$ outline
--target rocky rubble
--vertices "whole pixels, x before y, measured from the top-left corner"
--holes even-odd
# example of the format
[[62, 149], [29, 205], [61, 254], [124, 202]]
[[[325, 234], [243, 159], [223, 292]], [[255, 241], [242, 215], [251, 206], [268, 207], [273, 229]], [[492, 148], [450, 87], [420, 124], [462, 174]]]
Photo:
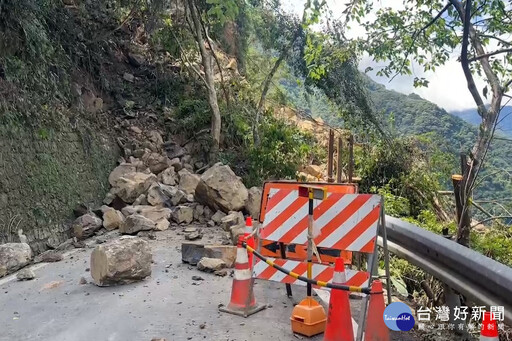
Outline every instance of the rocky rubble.
[[[228, 166], [218, 163], [209, 168], [205, 167], [203, 161], [194, 159], [186, 149], [171, 141], [165, 142], [157, 131], [145, 132], [134, 125], [129, 130], [134, 138], [129, 141], [119, 138], [118, 142], [124, 152], [124, 156], [110, 174], [108, 180], [111, 187], [100, 208], [92, 209], [82, 204], [74, 212], [77, 217], [71, 224], [72, 239], [65, 245], [79, 247], [98, 245], [91, 256], [91, 268], [95, 268], [93, 277], [98, 286], [144, 278], [151, 269], [117, 269], [118, 266], [140, 266], [139, 262], [148, 260], [146, 247], [131, 239], [120, 239], [111, 245], [108, 237], [103, 235], [107, 232], [156, 238], [153, 231], [165, 231], [172, 226], [198, 224], [206, 228], [216, 229], [226, 242], [235, 241], [244, 229], [244, 213], [257, 218], [261, 197], [261, 189], [254, 187], [249, 190]], [[208, 245], [201, 252], [184, 250], [183, 260], [195, 265], [205, 258], [200, 268], [218, 270], [225, 266], [232, 267], [236, 254], [236, 247]], [[27, 243], [0, 245], [0, 277], [17, 270], [31, 262], [32, 252]], [[62, 260], [62, 253], [39, 255], [35, 262], [49, 262]], [[200, 228], [193, 232], [185, 233], [185, 238], [190, 241], [201, 239], [203, 235]], [[91, 242], [84, 240], [97, 235], [97, 241]], [[114, 278], [119, 271], [121, 279]], [[197, 175], [197, 170], [205, 172]], [[219, 259], [223, 265], [217, 264]]]
[[[261, 189], [254, 187], [248, 191], [242, 182], [227, 165], [217, 163], [200, 175], [194, 173], [194, 168], [203, 167], [203, 162], [193, 159], [186, 150], [173, 142], [165, 142], [159, 133], [155, 131], [144, 133], [140, 128], [133, 126], [129, 128], [137, 135], [132, 141], [120, 141], [126, 156], [108, 177], [111, 188], [104, 201], [107, 205], [101, 207], [102, 219], [89, 212], [77, 218], [73, 225], [74, 236], [80, 239], [90, 237], [103, 227], [108, 230], [118, 229], [121, 234], [135, 234], [142, 231], [162, 231], [168, 229], [171, 224], [186, 225], [196, 222], [211, 227], [218, 225], [225, 231], [229, 232], [234, 240], [243, 228], [245, 213], [256, 217], [259, 213], [259, 207], [261, 199]], [[146, 140], [141, 142], [137, 139], [144, 135]]]

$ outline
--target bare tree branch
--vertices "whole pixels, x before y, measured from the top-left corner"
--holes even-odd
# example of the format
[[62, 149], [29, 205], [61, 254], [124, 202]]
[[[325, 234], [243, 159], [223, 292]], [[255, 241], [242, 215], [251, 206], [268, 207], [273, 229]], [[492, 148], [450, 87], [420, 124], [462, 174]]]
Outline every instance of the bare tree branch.
[[512, 219], [512, 216], [494, 216], [485, 219], [471, 226], [471, 228], [472, 228], [480, 224], [482, 224], [489, 221], [493, 220], [502, 219]]
[[464, 26], [462, 44], [461, 58], [461, 63], [465, 77], [467, 81], [469, 90], [477, 105], [480, 116], [482, 117], [486, 114], [486, 109], [483, 101], [476, 87], [475, 82], [473, 76], [469, 67], [468, 54], [469, 37], [471, 24], [470, 22], [471, 0], [466, 1], [466, 10], [464, 14], [462, 4], [457, 0], [449, 0], [454, 6], [463, 22]]
[[506, 53], [510, 53], [512, 52], [512, 48], [507, 48], [509, 49], [504, 49], [491, 52], [483, 54], [484, 55], [478, 55], [469, 59], [468, 58], [468, 62], [473, 62], [478, 60], [484, 58], [492, 56], [499, 54]]
[[451, 3], [447, 3], [439, 13], [429, 22], [424, 26], [420, 29], [414, 32], [410, 46], [405, 55], [400, 68], [395, 74], [389, 81], [390, 82], [398, 75], [400, 74], [405, 66], [406, 63], [409, 55], [412, 49], [419, 34], [435, 23], [452, 5]]
[[502, 43], [503, 45], [512, 46], [512, 43], [500, 38], [501, 37], [494, 36], [492, 35], [480, 34], [481, 37], [492, 39], [496, 40]]

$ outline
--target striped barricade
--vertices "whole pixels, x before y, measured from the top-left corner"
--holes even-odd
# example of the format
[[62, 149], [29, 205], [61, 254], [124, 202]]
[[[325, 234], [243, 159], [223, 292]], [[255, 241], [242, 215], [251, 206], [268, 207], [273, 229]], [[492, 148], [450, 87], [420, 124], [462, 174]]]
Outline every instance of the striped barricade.
[[[253, 277], [255, 278], [288, 284], [305, 286], [307, 284], [300, 280], [287, 275], [273, 267], [271, 267], [265, 262], [259, 259], [257, 259], [253, 269]], [[302, 276], [306, 276], [307, 268], [307, 262], [293, 261], [295, 260], [267, 258], [271, 261], [287, 270]], [[345, 272], [347, 280], [346, 285], [360, 287], [368, 286], [369, 273], [363, 271], [359, 271], [347, 269]], [[333, 277], [333, 267], [327, 265], [314, 263], [312, 267], [312, 279], [325, 282], [331, 282]]]
[[[313, 213], [315, 236], [314, 242], [318, 247], [322, 247], [342, 250], [372, 253], [374, 249], [380, 212], [381, 196], [369, 194], [349, 194], [328, 192], [326, 200], [320, 201], [315, 200]], [[290, 244], [303, 244], [307, 242], [308, 217], [308, 198], [298, 196], [298, 189], [287, 189], [271, 188], [268, 192], [263, 223], [260, 232], [260, 238]]]

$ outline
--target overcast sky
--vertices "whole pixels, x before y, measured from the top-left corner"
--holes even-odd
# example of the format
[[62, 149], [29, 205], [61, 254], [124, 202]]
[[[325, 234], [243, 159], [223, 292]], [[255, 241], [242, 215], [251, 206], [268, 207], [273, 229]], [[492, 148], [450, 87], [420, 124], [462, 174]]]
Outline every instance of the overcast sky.
[[[413, 76], [398, 76], [391, 82], [386, 78], [375, 77], [375, 74], [368, 73], [374, 80], [385, 85], [388, 89], [392, 89], [407, 94], [413, 92], [449, 111], [457, 111], [475, 108], [475, 104], [468, 90], [462, 69], [455, 57], [443, 66], [436, 69], [436, 73], [430, 73], [424, 74], [422, 68], [415, 66]], [[301, 17], [304, 6], [305, 0], [282, 0], [283, 5], [286, 10], [295, 12]], [[333, 13], [334, 17], [340, 17], [345, 6], [346, 1], [342, 0], [327, 0], [329, 8]], [[413, 84], [413, 80], [415, 76], [424, 77], [430, 81], [428, 88], [414, 88]], [[379, 67], [370, 57], [363, 57], [360, 64], [360, 69], [363, 70], [368, 66]], [[381, 0], [382, 7], [396, 7], [401, 5], [402, 1], [394, 0]], [[353, 37], [363, 34], [364, 30], [359, 27], [355, 27], [346, 34]], [[484, 85], [483, 80], [477, 80], [477, 88], [482, 89]]]

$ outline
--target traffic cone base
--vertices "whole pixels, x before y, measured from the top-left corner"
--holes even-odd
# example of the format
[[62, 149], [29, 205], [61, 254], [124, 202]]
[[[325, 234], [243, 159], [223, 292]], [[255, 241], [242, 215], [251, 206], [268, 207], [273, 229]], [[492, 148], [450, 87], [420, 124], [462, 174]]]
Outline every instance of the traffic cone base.
[[241, 246], [242, 238], [244, 237], [240, 236], [237, 250], [237, 254], [230, 302], [227, 307], [219, 307], [219, 311], [234, 314], [240, 316], [247, 317], [266, 308], [266, 305], [258, 305], [254, 297], [253, 290], [253, 280], [251, 271], [249, 267], [247, 250]]
[[327, 319], [324, 308], [316, 301], [311, 297], [307, 297], [296, 305], [292, 311], [292, 316], [290, 317], [292, 330], [295, 333], [310, 337], [324, 332]]
[[482, 325], [481, 332], [479, 340], [482, 341], [497, 341], [499, 340], [499, 336], [497, 322], [494, 318], [491, 312], [484, 312], [482, 320]]
[[[349, 295], [347, 291], [331, 289], [328, 312], [327, 322], [324, 335], [324, 341], [354, 341], [354, 336], [350, 306]], [[333, 278], [333, 283], [342, 285], [346, 284], [346, 277], [344, 269], [344, 263], [342, 257], [336, 260]]]
[[385, 303], [383, 293], [383, 286], [381, 280], [374, 280], [371, 285], [371, 292], [368, 306], [365, 332], [364, 337], [364, 341], [389, 341], [390, 339], [389, 330], [384, 321], [383, 315], [384, 317]]

